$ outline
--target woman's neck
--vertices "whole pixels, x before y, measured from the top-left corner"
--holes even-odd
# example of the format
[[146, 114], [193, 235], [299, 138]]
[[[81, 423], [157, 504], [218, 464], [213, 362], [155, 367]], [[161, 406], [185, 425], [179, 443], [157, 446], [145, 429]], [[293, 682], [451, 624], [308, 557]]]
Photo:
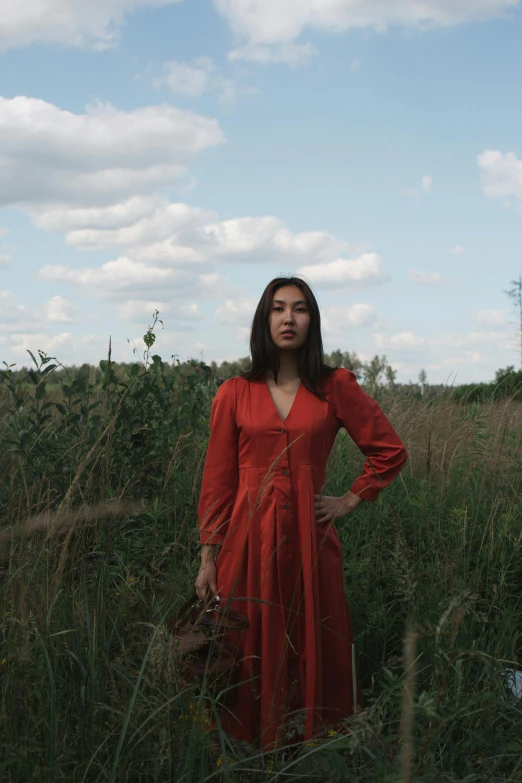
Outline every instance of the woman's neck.
[[[298, 353], [293, 351], [281, 351], [279, 355], [279, 363], [278, 384], [283, 384], [295, 380], [299, 378], [299, 362]], [[273, 377], [270, 372], [270, 377]]]

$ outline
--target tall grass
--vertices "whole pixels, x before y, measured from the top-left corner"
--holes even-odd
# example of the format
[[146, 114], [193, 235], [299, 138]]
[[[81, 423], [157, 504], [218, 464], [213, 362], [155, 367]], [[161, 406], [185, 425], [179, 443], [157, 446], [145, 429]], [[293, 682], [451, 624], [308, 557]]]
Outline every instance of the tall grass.
[[[399, 478], [372, 504], [367, 503], [337, 523], [344, 551], [346, 589], [356, 636], [364, 710], [353, 719], [305, 745], [292, 745], [274, 755], [232, 745], [222, 733], [208, 730], [214, 717], [219, 721], [218, 694], [181, 681], [166, 652], [166, 628], [169, 617], [192, 590], [198, 563], [196, 508], [207, 434], [208, 407], [215, 388], [195, 370], [169, 392], [178, 395], [175, 416], [183, 408], [185, 419], [172, 419], [168, 394], [159, 399], [155, 385], [111, 385], [109, 365], [100, 405], [94, 408], [96, 394], [86, 386], [43, 410], [42, 375], [24, 404], [4, 396], [3, 431], [8, 445], [0, 459], [0, 579], [0, 779], [6, 783], [33, 781], [71, 782], [220, 781], [509, 781], [522, 780], [522, 701], [509, 689], [507, 669], [522, 669], [522, 405], [509, 400], [480, 406], [455, 404], [443, 398], [423, 402], [384, 392], [379, 400], [409, 449], [410, 459]], [[360, 470], [362, 456], [342, 431], [329, 459], [326, 493], [343, 494]]]

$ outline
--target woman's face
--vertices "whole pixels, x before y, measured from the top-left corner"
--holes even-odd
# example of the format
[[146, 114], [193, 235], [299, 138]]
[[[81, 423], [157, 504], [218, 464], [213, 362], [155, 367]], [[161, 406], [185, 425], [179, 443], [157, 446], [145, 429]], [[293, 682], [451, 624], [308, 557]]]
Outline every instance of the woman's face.
[[[295, 350], [302, 347], [306, 339], [310, 322], [310, 313], [302, 292], [297, 286], [289, 285], [278, 289], [273, 296], [272, 305], [269, 322], [271, 337], [277, 348], [284, 350]], [[284, 335], [286, 331], [293, 333]]]

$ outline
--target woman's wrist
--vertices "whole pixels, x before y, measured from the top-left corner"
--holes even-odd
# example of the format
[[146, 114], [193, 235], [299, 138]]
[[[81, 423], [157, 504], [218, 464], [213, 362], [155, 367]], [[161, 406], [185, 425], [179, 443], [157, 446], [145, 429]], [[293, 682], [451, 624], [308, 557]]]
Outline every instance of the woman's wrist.
[[218, 544], [204, 544], [201, 549], [201, 559], [202, 565], [206, 565], [210, 563], [214, 563], [216, 559]]
[[351, 511], [355, 510], [363, 501], [364, 499], [358, 495], [355, 494], [349, 491], [342, 496], [344, 501], [346, 504], [347, 508]]

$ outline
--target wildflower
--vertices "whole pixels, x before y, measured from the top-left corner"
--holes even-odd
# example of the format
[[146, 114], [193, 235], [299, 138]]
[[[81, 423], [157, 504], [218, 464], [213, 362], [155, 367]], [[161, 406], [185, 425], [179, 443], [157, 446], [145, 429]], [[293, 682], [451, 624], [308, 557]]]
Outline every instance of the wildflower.
[[328, 736], [330, 737], [334, 737], [338, 735], [338, 732], [332, 729], [331, 728], [328, 732]]
[[[221, 753], [216, 762], [216, 765], [219, 769], [223, 764], [223, 753], [222, 755]], [[226, 757], [228, 765], [229, 764], [230, 765], [234, 763], [235, 759], [227, 755]]]
[[319, 743], [316, 741], [311, 741], [307, 743], [306, 742], [306, 747], [310, 747], [317, 746]]

